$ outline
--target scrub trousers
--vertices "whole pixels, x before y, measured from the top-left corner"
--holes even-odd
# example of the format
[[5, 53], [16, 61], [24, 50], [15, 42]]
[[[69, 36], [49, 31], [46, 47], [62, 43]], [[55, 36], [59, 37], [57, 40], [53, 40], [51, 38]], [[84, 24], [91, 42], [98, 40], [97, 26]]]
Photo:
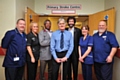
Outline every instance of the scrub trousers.
[[24, 71], [24, 66], [20, 67], [14, 67], [16, 68], [12, 67], [5, 67], [5, 74], [6, 80], [22, 80]]
[[113, 63], [98, 63], [96, 62], [94, 63], [95, 73], [98, 80], [112, 80], [113, 67]]
[[88, 64], [82, 63], [82, 72], [84, 80], [92, 80], [92, 64]]

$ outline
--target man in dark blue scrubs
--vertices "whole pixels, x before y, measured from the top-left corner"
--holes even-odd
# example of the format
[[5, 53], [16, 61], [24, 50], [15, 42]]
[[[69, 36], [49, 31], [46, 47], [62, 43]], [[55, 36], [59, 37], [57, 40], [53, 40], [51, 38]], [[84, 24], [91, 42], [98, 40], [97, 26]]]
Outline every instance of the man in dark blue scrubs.
[[18, 19], [18, 20], [16, 24], [16, 28], [12, 30], [7, 31], [3, 39], [2, 38], [2, 43], [1, 45], [6, 55], [5, 56], [3, 64], [3, 67], [5, 67], [5, 74], [6, 80], [22, 80], [23, 72], [24, 74], [24, 69], [26, 54], [26, 36], [24, 32], [25, 28], [25, 20], [23, 19]]
[[101, 20], [99, 23], [98, 28], [98, 32], [93, 35], [93, 42], [94, 40], [93, 44], [94, 43], [93, 47], [94, 59], [94, 63], [95, 61], [94, 65], [96, 76], [98, 80], [112, 80], [113, 66], [113, 58], [116, 52], [119, 45], [114, 34], [115, 33], [113, 33], [109, 31], [107, 31], [107, 24], [105, 20]]

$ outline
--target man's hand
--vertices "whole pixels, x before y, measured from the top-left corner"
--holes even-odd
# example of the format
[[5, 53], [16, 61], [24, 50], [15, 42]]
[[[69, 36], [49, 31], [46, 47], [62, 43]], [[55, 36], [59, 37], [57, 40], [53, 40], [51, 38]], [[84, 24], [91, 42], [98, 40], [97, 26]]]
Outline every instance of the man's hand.
[[106, 63], [111, 63], [113, 59], [113, 57], [109, 56], [108, 56], [106, 60], [108, 62]]
[[62, 59], [61, 57], [61, 62], [63, 62], [67, 61], [67, 57], [63, 57]]
[[54, 60], [58, 63], [61, 63], [61, 58], [57, 58]]

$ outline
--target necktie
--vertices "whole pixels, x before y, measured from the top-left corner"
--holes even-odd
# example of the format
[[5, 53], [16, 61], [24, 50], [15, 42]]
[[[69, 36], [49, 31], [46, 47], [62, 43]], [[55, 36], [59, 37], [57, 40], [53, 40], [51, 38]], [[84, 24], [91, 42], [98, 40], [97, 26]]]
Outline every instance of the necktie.
[[61, 35], [60, 44], [60, 48], [63, 49], [64, 47], [64, 38], [63, 31], [61, 31]]

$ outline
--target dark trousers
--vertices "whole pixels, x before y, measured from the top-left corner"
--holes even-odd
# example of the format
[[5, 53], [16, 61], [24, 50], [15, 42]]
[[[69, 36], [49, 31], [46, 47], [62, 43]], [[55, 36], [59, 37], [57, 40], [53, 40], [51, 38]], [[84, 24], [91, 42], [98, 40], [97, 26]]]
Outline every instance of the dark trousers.
[[46, 64], [48, 64], [48, 80], [53, 80], [51, 79], [52, 71], [52, 60], [40, 60], [40, 80], [45, 80], [44, 73], [45, 72]]
[[35, 61], [35, 63], [30, 62], [32, 61], [27, 61], [27, 76], [28, 80], [35, 80], [36, 79], [36, 75], [38, 63], [38, 61]]
[[76, 53], [72, 53], [69, 60], [68, 61], [68, 79], [66, 80], [72, 80], [72, 68], [73, 70], [73, 74], [74, 78], [73, 76], [74, 80], [77, 80], [78, 72], [78, 59], [75, 54]]
[[5, 68], [5, 74], [6, 80], [22, 80], [23, 75], [24, 71], [24, 66], [20, 67], [12, 68]]
[[112, 80], [113, 67], [113, 63], [106, 63], [102, 64], [104, 63], [98, 63], [96, 62], [94, 63], [95, 73], [98, 80]]
[[92, 64], [86, 64], [82, 63], [82, 73], [84, 80], [92, 80]]
[[[52, 80], [58, 80], [58, 74], [60, 66], [61, 63], [57, 63], [53, 58], [52, 63]], [[68, 65], [68, 61], [64, 62], [63, 63], [63, 79], [61, 80], [66, 80], [67, 72]], [[62, 58], [65, 57], [67, 51], [63, 52], [56, 52], [58, 58]]]

